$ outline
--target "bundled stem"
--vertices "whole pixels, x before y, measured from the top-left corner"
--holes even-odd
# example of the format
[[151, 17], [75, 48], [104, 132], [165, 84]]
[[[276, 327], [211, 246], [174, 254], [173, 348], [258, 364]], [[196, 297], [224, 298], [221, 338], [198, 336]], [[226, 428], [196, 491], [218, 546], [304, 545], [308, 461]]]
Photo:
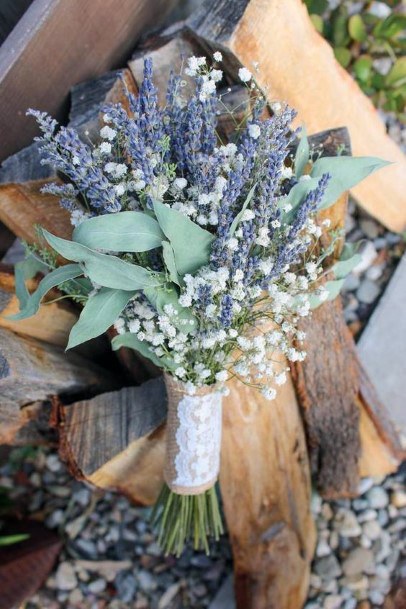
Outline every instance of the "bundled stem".
[[186, 542], [193, 540], [194, 550], [202, 549], [209, 555], [209, 537], [213, 537], [217, 541], [223, 532], [223, 527], [215, 485], [199, 495], [182, 495], [174, 493], [165, 483], [151, 515], [151, 521], [158, 531], [158, 541], [166, 554], [175, 554], [178, 558], [183, 550]]

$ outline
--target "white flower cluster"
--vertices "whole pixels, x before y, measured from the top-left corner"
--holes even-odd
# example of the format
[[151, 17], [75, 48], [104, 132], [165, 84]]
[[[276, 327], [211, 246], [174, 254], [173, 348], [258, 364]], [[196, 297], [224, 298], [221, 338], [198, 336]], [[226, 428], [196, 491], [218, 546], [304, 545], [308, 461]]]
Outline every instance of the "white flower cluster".
[[[262, 222], [261, 205], [247, 205], [232, 232], [221, 233], [222, 205], [238, 179], [240, 192], [246, 194], [253, 185], [241, 179], [247, 160], [237, 143], [213, 144], [208, 165], [202, 166], [211, 176], [210, 180], [197, 180], [193, 172], [178, 171], [177, 167], [163, 161], [164, 137], [158, 150], [145, 146], [146, 164], [128, 163], [125, 155], [116, 154], [123, 136], [110, 114], [105, 113], [100, 142], [94, 149], [94, 157], [113, 191], [120, 200], [122, 210], [145, 210], [147, 200], [156, 200], [181, 213], [216, 236], [223, 234], [227, 263], [203, 267], [194, 275], [185, 275], [179, 290], [179, 308], [169, 305], [157, 310], [142, 293], [133, 298], [116, 321], [115, 328], [119, 334], [131, 332], [174, 377], [185, 382], [191, 394], [200, 386], [224, 382], [231, 376], [237, 376], [244, 382], [259, 388], [268, 399], [274, 399], [278, 388], [287, 378], [286, 361], [301, 361], [305, 356], [302, 345], [305, 335], [297, 329], [300, 318], [309, 315], [311, 306], [310, 294], [315, 293], [321, 302], [329, 296], [326, 289], [318, 287], [322, 258], [303, 253], [313, 251], [323, 229], [310, 214], [299, 231], [292, 236], [290, 225], [283, 220], [283, 213], [277, 214]], [[207, 99], [212, 98], [223, 75], [221, 70], [209, 65], [205, 57], [190, 57], [184, 72], [199, 83], [196, 96], [204, 106]], [[262, 152], [268, 137], [266, 124], [256, 119], [247, 119], [246, 140], [251, 154], [253, 182], [270, 157]], [[288, 213], [292, 207], [281, 198], [277, 182], [294, 178], [291, 168], [282, 163], [273, 190], [274, 198], [268, 205], [280, 205], [281, 212]], [[284, 266], [277, 260], [281, 244], [301, 253]], [[250, 88], [257, 88], [253, 76], [247, 68], [240, 68], [238, 78]], [[87, 212], [76, 210], [72, 212], [72, 223], [76, 225], [88, 217]], [[248, 232], [251, 245], [239, 261], [239, 254], [243, 251]], [[243, 201], [239, 199], [232, 211], [236, 216]], [[128, 255], [130, 261], [149, 265], [145, 261]], [[223, 59], [218, 50], [212, 57], [216, 63]], [[202, 162], [203, 155], [196, 155], [196, 164]], [[264, 205], [271, 201], [263, 194]], [[275, 103], [274, 112], [282, 111]]]

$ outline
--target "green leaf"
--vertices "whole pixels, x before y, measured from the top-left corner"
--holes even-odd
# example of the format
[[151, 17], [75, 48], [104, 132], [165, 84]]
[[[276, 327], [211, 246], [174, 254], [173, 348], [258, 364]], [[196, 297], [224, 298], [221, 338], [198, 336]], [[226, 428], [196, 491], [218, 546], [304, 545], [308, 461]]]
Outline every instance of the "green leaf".
[[342, 287], [344, 283], [345, 279], [339, 279], [335, 280], [331, 280], [326, 282], [322, 287], [326, 289], [329, 293], [328, 298], [322, 302], [316, 294], [309, 294], [310, 309], [314, 309], [318, 307], [322, 304], [327, 301], [334, 300], [339, 294]]
[[120, 252], [144, 252], [159, 247], [164, 236], [156, 220], [148, 215], [141, 212], [131, 211], [126, 211], [94, 217], [84, 221], [73, 231], [73, 240], [86, 246], [91, 249], [99, 249]]
[[170, 317], [171, 323], [181, 331], [186, 334], [195, 329], [197, 325], [197, 321], [190, 308], [181, 306], [179, 302], [178, 292], [173, 284], [167, 284], [156, 288], [151, 288], [144, 290], [144, 293], [148, 299], [158, 312], [158, 313], [168, 315], [165, 311], [165, 305], [171, 305], [178, 314]]
[[183, 214], [168, 207], [160, 202], [154, 201], [154, 210], [161, 229], [169, 240], [173, 249], [176, 265], [178, 272], [182, 278], [186, 273], [193, 274], [200, 268], [209, 262], [211, 248], [214, 238], [209, 232], [203, 229], [193, 222]]
[[181, 285], [181, 281], [178, 274], [174, 253], [173, 249], [169, 241], [162, 241], [163, 255], [164, 262], [169, 274], [170, 279], [177, 285]]
[[390, 87], [398, 87], [406, 83], [406, 57], [398, 58], [385, 78], [385, 84]]
[[39, 284], [37, 290], [29, 296], [24, 306], [19, 313], [9, 316], [8, 319], [15, 320], [20, 320], [35, 315], [39, 308], [41, 300], [48, 291], [57, 286], [71, 279], [73, 279], [83, 274], [83, 271], [78, 264], [68, 264], [54, 270], [43, 278]]
[[310, 157], [310, 149], [306, 131], [305, 127], [303, 127], [301, 133], [300, 141], [296, 151], [295, 160], [295, 174], [297, 178], [301, 177], [308, 162]]
[[389, 39], [394, 38], [401, 32], [406, 29], [406, 15], [393, 14], [388, 16], [385, 20], [379, 22], [375, 27], [373, 31], [373, 36], [377, 38], [382, 38]]
[[136, 293], [122, 290], [115, 290], [108, 288], [102, 288], [99, 292], [90, 296], [85, 305], [76, 324], [72, 327], [69, 338], [67, 349], [70, 349], [102, 334], [115, 322], [129, 301]]
[[351, 61], [352, 56], [350, 50], [344, 47], [338, 47], [334, 48], [334, 53], [337, 60], [341, 65], [342, 67], [347, 68], [349, 65]]
[[324, 26], [324, 22], [321, 16], [316, 14], [310, 14], [310, 19], [318, 33], [323, 34]]
[[350, 17], [348, 24], [348, 30], [350, 35], [352, 39], [358, 42], [364, 42], [367, 37], [367, 33], [365, 25], [362, 18], [360, 14], [355, 14]]
[[345, 47], [349, 41], [349, 38], [347, 25], [348, 19], [345, 10], [341, 11], [339, 8], [334, 14], [332, 22], [332, 30], [331, 34], [334, 47]]
[[237, 214], [232, 223], [230, 227], [230, 228], [229, 234], [231, 238], [234, 234], [240, 222], [244, 212], [248, 206], [254, 194], [256, 187], [256, 183], [250, 190], [239, 213]]
[[309, 175], [309, 178], [298, 182], [295, 186], [292, 187], [288, 194], [280, 199], [279, 203], [279, 207], [283, 209], [286, 204], [289, 204], [293, 207], [290, 211], [283, 215], [283, 223], [290, 223], [295, 214], [295, 211], [308, 193], [316, 188], [320, 179], [319, 177], [311, 178]]
[[352, 68], [355, 75], [357, 79], [363, 83], [367, 83], [371, 77], [372, 71], [372, 58], [367, 55], [363, 55], [358, 58], [354, 63]]
[[65, 258], [80, 263], [84, 271], [93, 282], [101, 286], [131, 291], [159, 285], [162, 283], [162, 279], [158, 273], [153, 273], [140, 266], [128, 263], [114, 256], [99, 253], [92, 250], [81, 244], [63, 239], [55, 236], [43, 229], [43, 234], [48, 243], [60, 254]]
[[20, 309], [24, 308], [29, 297], [29, 293], [25, 284], [25, 281], [34, 277], [39, 272], [45, 273], [50, 269], [47, 265], [33, 256], [28, 250], [27, 253], [27, 257], [22, 261], [15, 264], [15, 292], [20, 304]]
[[31, 537], [27, 534], [14, 534], [16, 535], [1, 536], [0, 534], [0, 547], [12, 545], [23, 541]]
[[326, 191], [319, 209], [324, 209], [335, 203], [341, 194], [350, 189], [367, 177], [376, 171], [390, 164], [388, 161], [373, 157], [358, 157], [340, 156], [338, 157], [324, 157], [317, 160], [314, 165], [311, 174], [313, 178], [320, 178], [323, 174], [328, 173], [332, 176], [327, 186]]
[[337, 280], [343, 279], [355, 268], [362, 259], [362, 256], [356, 252], [356, 248], [353, 244], [347, 243], [344, 247], [339, 261], [338, 261], [333, 265], [332, 270]]
[[147, 343], [141, 341], [132, 333], [124, 333], [113, 338], [111, 342], [113, 350], [117, 350], [122, 347], [132, 348], [151, 361], [158, 367], [167, 369], [173, 371], [177, 366], [169, 356], [163, 356], [158, 358], [150, 349]]
[[317, 15], [322, 15], [326, 10], [328, 6], [328, 0], [306, 0], [306, 4], [310, 15], [316, 14]]

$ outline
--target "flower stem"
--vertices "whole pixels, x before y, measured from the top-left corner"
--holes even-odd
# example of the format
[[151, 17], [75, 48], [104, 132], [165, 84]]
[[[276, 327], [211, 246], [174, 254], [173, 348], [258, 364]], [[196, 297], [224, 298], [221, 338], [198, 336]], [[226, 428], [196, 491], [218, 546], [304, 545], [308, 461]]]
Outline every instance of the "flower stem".
[[213, 537], [217, 541], [223, 532], [223, 527], [215, 485], [200, 495], [179, 495], [170, 490], [168, 486], [164, 484], [151, 516], [151, 522], [158, 532], [158, 541], [165, 554], [174, 554], [179, 557], [183, 550], [186, 542], [193, 540], [194, 550], [203, 549], [209, 555], [209, 537]]

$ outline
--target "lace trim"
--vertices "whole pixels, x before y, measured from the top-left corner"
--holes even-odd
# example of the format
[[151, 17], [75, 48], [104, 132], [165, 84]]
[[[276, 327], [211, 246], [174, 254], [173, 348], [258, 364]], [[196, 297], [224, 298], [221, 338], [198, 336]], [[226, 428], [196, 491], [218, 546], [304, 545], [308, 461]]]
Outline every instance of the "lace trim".
[[222, 395], [217, 391], [199, 396], [191, 396], [185, 395], [179, 402], [177, 408], [178, 426], [176, 432], [176, 441], [178, 448], [174, 463], [176, 472], [175, 484], [186, 487], [194, 487], [203, 485], [217, 478], [219, 472], [220, 462], [221, 433], [222, 419]]

